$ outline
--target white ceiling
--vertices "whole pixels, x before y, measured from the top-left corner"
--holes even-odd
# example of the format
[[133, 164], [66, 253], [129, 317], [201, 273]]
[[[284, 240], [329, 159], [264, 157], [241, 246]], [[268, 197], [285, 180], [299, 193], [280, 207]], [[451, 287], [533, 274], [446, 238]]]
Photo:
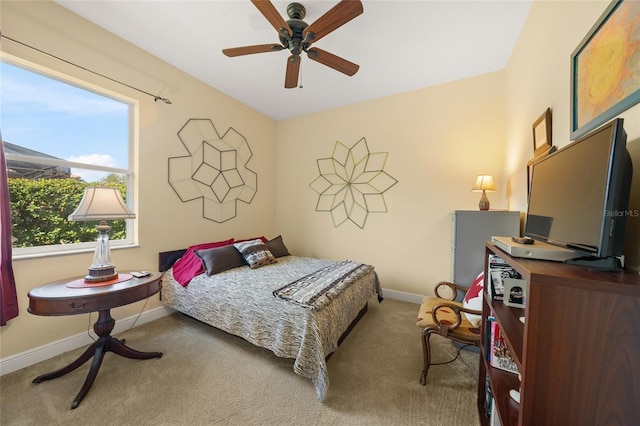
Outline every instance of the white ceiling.
[[[223, 48], [279, 42], [277, 32], [249, 0], [162, 0], [130, 1], [104, 0], [55, 0], [57, 3], [273, 119], [280, 120], [500, 70], [505, 67], [530, 8], [532, 0], [491, 0], [363, 1], [364, 13], [320, 40], [313, 45], [360, 65], [360, 69], [352, 78], [303, 56], [300, 72], [300, 88], [284, 89], [284, 78], [287, 58], [291, 54], [287, 50], [230, 58], [220, 53]], [[336, 4], [338, 0], [299, 0], [307, 10], [305, 20], [309, 25]], [[272, 1], [285, 20], [288, 1]], [[161, 96], [171, 98], [171, 93], [163, 92]]]

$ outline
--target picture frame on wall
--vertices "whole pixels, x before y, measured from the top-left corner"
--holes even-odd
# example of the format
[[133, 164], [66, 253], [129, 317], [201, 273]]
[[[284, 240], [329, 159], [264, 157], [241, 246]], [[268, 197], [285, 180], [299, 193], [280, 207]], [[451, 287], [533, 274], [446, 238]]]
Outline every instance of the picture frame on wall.
[[548, 154], [552, 146], [552, 124], [551, 109], [547, 108], [545, 112], [532, 124], [533, 134], [533, 141], [534, 157], [536, 158], [542, 155]]
[[640, 63], [637, 56], [638, 43], [637, 36], [640, 32], [640, 2], [628, 0], [613, 0], [571, 55], [571, 140], [575, 140], [640, 102]]

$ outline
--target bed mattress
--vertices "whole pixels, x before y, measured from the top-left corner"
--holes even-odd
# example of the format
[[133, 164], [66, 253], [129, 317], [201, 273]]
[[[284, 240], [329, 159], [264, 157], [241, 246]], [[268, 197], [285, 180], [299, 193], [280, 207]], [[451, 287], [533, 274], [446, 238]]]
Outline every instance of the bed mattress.
[[312, 309], [275, 296], [274, 291], [336, 262], [331, 260], [292, 256], [283, 256], [275, 264], [253, 269], [246, 266], [239, 267], [210, 276], [203, 274], [194, 277], [185, 288], [174, 280], [171, 269], [164, 274], [162, 288], [162, 302], [168, 306], [207, 324], [243, 338], [253, 344], [271, 350], [276, 356], [294, 359], [294, 372], [313, 381], [318, 399], [324, 399], [329, 387], [326, 357], [337, 349], [339, 339], [369, 300], [375, 295], [381, 300], [382, 292], [377, 275], [372, 266], [366, 273], [360, 274], [350, 284], [342, 286], [339, 295], [320, 309]]

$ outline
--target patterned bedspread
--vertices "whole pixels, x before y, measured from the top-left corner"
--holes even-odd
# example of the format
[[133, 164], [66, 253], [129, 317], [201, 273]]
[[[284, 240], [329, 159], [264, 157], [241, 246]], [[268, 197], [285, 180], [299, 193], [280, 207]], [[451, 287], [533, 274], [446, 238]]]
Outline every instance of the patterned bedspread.
[[254, 269], [245, 266], [229, 270], [209, 277], [203, 274], [193, 278], [187, 287], [183, 287], [173, 279], [172, 270], [167, 271], [163, 279], [162, 290], [162, 301], [168, 306], [224, 331], [241, 337], [253, 344], [270, 350], [277, 356], [294, 359], [294, 372], [313, 381], [318, 399], [324, 399], [328, 390], [329, 382], [325, 357], [337, 349], [338, 340], [370, 298], [376, 294], [382, 298], [382, 292], [378, 278], [372, 266], [358, 276], [352, 284], [344, 286], [337, 297], [320, 309], [311, 309], [275, 296], [274, 292], [286, 285], [294, 282], [336, 262], [330, 260], [289, 256], [278, 258], [278, 263]]
[[373, 269], [373, 266], [347, 260], [339, 262], [335, 262], [301, 278], [275, 291], [274, 295], [283, 299], [311, 309], [321, 309], [337, 297], [344, 288], [350, 285], [362, 275]]

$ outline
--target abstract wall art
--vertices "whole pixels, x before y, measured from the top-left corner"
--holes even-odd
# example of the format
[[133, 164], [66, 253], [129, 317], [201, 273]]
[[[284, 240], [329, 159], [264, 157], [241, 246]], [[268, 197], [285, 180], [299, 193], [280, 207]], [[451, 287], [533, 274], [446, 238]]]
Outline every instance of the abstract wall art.
[[571, 55], [571, 140], [574, 140], [617, 116], [640, 101], [640, 1], [613, 0], [596, 23]]
[[385, 199], [383, 194], [396, 184], [397, 180], [384, 171], [388, 152], [371, 152], [364, 137], [350, 147], [345, 145], [339, 141], [335, 143], [331, 157], [317, 159], [317, 164], [319, 175], [309, 186], [319, 194], [316, 206], [316, 212], [330, 212], [335, 228], [348, 221], [363, 229], [370, 213], [383, 213], [388, 211]]
[[201, 199], [204, 218], [221, 223], [236, 217], [238, 200], [250, 205], [257, 191], [257, 174], [248, 168], [248, 164], [253, 154], [245, 138], [233, 128], [229, 128], [224, 134], [220, 135], [210, 119], [189, 119], [177, 134], [180, 140], [188, 152], [187, 156], [171, 157], [168, 161], [168, 182], [183, 203]]

